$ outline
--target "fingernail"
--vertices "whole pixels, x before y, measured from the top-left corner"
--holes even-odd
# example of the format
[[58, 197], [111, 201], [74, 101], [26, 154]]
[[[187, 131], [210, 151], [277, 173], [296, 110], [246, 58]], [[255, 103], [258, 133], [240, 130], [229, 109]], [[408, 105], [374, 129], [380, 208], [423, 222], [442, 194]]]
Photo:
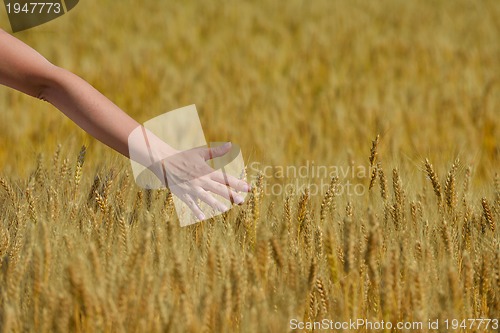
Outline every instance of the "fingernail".
[[198, 216], [198, 219], [203, 220], [207, 219], [206, 218], [206, 216], [202, 213], [201, 212]]
[[241, 205], [244, 201], [244, 200], [241, 196], [235, 196], [234, 198], [234, 202], [239, 205], [240, 203]]

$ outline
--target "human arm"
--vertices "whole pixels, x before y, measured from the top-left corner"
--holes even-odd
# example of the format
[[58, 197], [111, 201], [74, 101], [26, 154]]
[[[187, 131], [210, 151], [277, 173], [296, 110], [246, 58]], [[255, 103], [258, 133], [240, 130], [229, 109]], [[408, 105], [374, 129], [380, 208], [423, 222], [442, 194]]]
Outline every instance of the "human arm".
[[[151, 155], [159, 156], [161, 160], [168, 157], [171, 168], [168, 172], [175, 174], [175, 178], [189, 182], [189, 186], [182, 187], [185, 193], [175, 193], [202, 219], [201, 211], [196, 207], [195, 201], [199, 198], [215, 208], [221, 210], [227, 210], [208, 193], [215, 193], [239, 204], [244, 200], [226, 185], [240, 191], [249, 191], [249, 185], [232, 177], [222, 177], [220, 173], [209, 169], [205, 161], [213, 157], [224, 155], [230, 149], [228, 145], [211, 150], [207, 148], [191, 150], [187, 153], [178, 151], [149, 132], [147, 137], [152, 139], [148, 151], [130, 146], [128, 139], [131, 133], [142, 126], [84, 80], [72, 73], [52, 64], [37, 52], [19, 40], [0, 30], [0, 83], [52, 104], [88, 133], [115, 150], [128, 157], [133, 149], [136, 161], [151, 168]], [[158, 177], [166, 183], [166, 173], [155, 163], [152, 169]], [[185, 172], [186, 169], [194, 172]]]

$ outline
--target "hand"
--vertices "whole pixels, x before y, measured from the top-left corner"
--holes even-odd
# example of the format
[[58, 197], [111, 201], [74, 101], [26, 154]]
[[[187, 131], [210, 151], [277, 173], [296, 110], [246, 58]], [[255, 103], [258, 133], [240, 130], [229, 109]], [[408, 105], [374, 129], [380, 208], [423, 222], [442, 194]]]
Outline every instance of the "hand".
[[231, 149], [231, 143], [227, 143], [223, 145], [213, 148], [201, 147], [179, 152], [171, 153], [158, 164], [151, 169], [162, 182], [176, 196], [188, 206], [198, 219], [202, 220], [206, 219], [206, 215], [201, 207], [197, 204], [198, 199], [202, 201], [217, 211], [224, 212], [231, 209], [213, 196], [215, 194], [227, 200], [231, 203], [240, 204], [244, 203], [244, 198], [236, 192], [249, 192], [250, 188], [249, 184], [220, 170], [215, 170], [207, 164], [208, 160], [226, 155]]

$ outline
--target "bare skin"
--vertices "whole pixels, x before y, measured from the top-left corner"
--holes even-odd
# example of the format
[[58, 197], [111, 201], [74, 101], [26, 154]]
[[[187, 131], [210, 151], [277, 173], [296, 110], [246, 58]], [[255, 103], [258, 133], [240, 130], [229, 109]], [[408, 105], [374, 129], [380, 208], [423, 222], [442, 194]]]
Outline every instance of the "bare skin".
[[[141, 125], [84, 80], [76, 75], [52, 64], [32, 48], [0, 29], [0, 84], [7, 86], [39, 99], [49, 102], [62, 112], [84, 130], [100, 141], [129, 158], [129, 149], [135, 149], [128, 142], [129, 134]], [[220, 195], [228, 200], [240, 204], [244, 200], [235, 191], [249, 192], [250, 187], [247, 183], [232, 176], [224, 176], [221, 172], [211, 169], [205, 161], [224, 155], [232, 148], [230, 144], [215, 148], [198, 148], [183, 152], [176, 150], [149, 132], [148, 137], [153, 139], [151, 146], [157, 156], [168, 158], [168, 173], [177, 183], [175, 194], [186, 203], [197, 217], [202, 220], [206, 217], [195, 202], [200, 199], [219, 211], [224, 211], [230, 208], [224, 206], [213, 197], [213, 193]], [[137, 153], [136, 162], [147, 166], [151, 165], [149, 151]], [[150, 169], [167, 185], [165, 170], [158, 166]]]

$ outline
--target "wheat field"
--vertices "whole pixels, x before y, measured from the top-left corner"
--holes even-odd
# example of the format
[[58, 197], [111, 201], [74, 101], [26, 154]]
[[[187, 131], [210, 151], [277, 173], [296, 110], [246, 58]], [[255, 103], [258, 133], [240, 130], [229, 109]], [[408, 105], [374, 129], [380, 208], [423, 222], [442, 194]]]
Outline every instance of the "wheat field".
[[[245, 204], [208, 221], [181, 229], [169, 190], [143, 190], [135, 184], [128, 160], [90, 137], [51, 106], [4, 87], [0, 89], [0, 332], [355, 332], [496, 332], [495, 326], [445, 328], [445, 321], [500, 318], [500, 2], [494, 0], [416, 1], [388, 0], [376, 1], [194, 1], [185, 2], [85, 0], [64, 17], [16, 35], [54, 63], [80, 75], [140, 122], [185, 105], [196, 103], [208, 142], [230, 140], [241, 145], [253, 187]], [[340, 322], [361, 319], [373, 321], [424, 323], [422, 328], [327, 329], [294, 327], [292, 323], [314, 323], [325, 319]], [[322, 168], [341, 172], [311, 173]], [[438, 320], [440, 327], [429, 327], [428, 322]], [[346, 192], [346, 183], [359, 191]], [[305, 176], [287, 171], [305, 170]], [[7, 22], [1, 11], [0, 22]]]

